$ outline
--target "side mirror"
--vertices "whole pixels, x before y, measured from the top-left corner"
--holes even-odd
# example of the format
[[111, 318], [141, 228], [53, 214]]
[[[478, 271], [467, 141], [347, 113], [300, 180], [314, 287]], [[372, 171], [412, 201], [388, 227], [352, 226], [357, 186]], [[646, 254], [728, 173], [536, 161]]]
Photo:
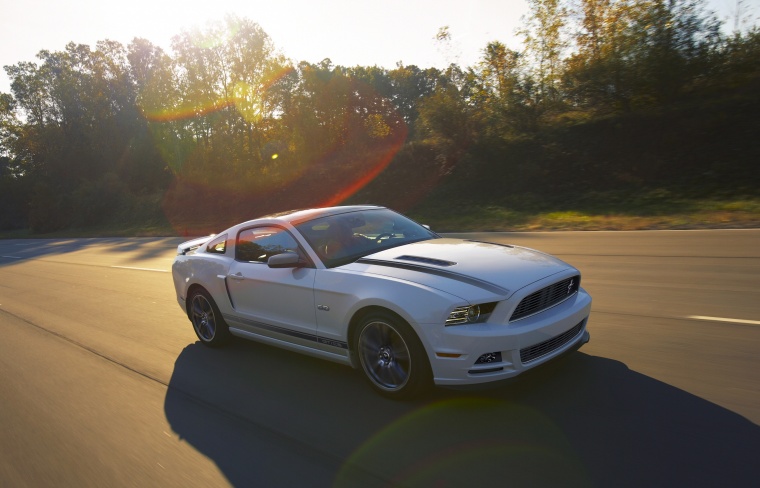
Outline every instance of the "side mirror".
[[270, 268], [294, 268], [303, 266], [305, 263], [297, 253], [288, 251], [269, 257], [267, 264]]

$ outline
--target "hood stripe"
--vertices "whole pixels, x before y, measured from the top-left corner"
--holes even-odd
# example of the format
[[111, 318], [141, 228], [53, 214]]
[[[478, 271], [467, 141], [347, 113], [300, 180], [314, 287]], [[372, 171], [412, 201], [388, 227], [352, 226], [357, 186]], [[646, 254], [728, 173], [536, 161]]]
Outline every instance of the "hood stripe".
[[473, 277], [447, 270], [433, 268], [425, 266], [408, 263], [402, 263], [364, 258], [360, 258], [357, 263], [383, 266], [419, 272], [443, 277], [462, 282], [488, 291], [497, 295], [508, 296], [511, 292], [509, 290], [487, 281], [478, 279]]

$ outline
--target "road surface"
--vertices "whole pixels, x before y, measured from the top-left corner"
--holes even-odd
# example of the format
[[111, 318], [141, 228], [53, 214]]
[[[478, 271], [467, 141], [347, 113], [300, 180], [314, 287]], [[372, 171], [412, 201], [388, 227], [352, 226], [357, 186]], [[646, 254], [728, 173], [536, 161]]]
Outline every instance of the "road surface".
[[345, 367], [258, 344], [238, 341], [219, 351], [198, 345], [190, 324], [177, 305], [169, 271], [178, 239], [0, 240], [0, 486], [312, 486], [316, 487], [391, 486], [477, 486], [481, 483], [516, 486], [756, 486], [760, 472], [760, 230], [714, 231], [461, 234], [465, 238], [507, 242], [551, 252], [579, 268], [594, 302], [590, 324], [591, 342], [561, 363], [540, 369], [507, 387], [473, 392], [439, 390], [415, 402], [393, 402], [375, 395], [357, 373]]

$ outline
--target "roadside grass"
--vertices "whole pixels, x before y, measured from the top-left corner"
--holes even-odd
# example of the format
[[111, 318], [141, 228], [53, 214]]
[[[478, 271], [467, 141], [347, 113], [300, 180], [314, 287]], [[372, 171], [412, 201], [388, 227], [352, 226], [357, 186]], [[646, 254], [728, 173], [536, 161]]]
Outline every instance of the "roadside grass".
[[444, 208], [429, 207], [416, 209], [411, 216], [439, 232], [491, 231], [553, 231], [636, 230], [746, 228], [760, 228], [760, 198], [742, 198], [729, 200], [688, 200], [682, 199], [667, 201], [618, 203], [614, 202], [600, 203], [581, 203], [558, 209], [529, 208], [515, 211], [509, 204], [495, 205], [462, 204]]
[[[419, 222], [428, 225], [437, 232], [513, 231], [665, 230], [676, 229], [760, 228], [760, 197], [744, 197], [713, 199], [674, 198], [671, 194], [656, 191], [631, 198], [619, 195], [591, 195], [576, 202], [557, 204], [541, 202], [528, 196], [518, 200], [496, 204], [487, 204], [467, 202], [442, 202], [430, 201], [406, 213]], [[173, 226], [163, 219], [157, 219], [154, 212], [151, 218], [141, 219], [138, 213], [97, 227], [65, 229], [49, 233], [33, 233], [27, 229], [0, 232], [0, 238], [5, 239], [73, 237], [138, 237], [195, 236], [186, 230], [209, 225], [204, 222], [189, 222]]]

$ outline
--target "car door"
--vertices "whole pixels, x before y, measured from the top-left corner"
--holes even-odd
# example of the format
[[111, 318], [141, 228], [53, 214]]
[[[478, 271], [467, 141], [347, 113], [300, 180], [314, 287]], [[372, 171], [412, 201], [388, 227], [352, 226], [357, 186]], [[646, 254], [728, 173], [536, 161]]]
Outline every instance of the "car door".
[[235, 315], [230, 321], [236, 326], [253, 333], [313, 347], [316, 337], [316, 321], [313, 289], [316, 270], [312, 267], [284, 268], [270, 268], [267, 264], [268, 257], [285, 252], [303, 253], [293, 236], [285, 229], [274, 226], [261, 226], [242, 230], [238, 235], [235, 248], [235, 261], [231, 264], [226, 280]]

